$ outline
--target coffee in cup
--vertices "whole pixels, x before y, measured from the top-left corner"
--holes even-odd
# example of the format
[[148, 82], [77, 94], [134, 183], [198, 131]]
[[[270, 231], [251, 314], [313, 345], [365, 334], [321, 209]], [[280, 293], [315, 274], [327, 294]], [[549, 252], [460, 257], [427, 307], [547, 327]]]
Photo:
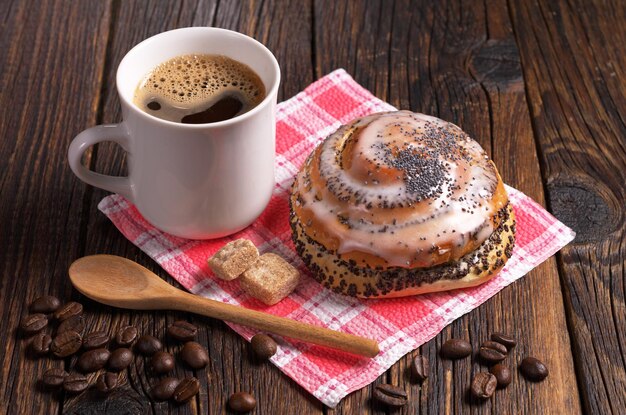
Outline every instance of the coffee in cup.
[[188, 124], [200, 124], [218, 122], [233, 118], [247, 112], [262, 102], [265, 97], [265, 87], [259, 76], [247, 65], [223, 55], [192, 54], [179, 56], [162, 63], [151, 70], [142, 80], [135, 91], [134, 104], [147, 113], [165, 120]]

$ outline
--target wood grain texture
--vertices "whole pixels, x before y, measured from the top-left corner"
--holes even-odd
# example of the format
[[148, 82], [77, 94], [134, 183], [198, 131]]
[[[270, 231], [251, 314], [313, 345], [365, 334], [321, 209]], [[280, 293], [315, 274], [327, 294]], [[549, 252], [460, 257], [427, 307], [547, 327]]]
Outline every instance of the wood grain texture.
[[[135, 44], [157, 33], [176, 28], [212, 22], [217, 4], [213, 2], [152, 2], [115, 2], [112, 8], [111, 32], [109, 37], [102, 89], [102, 95], [99, 107], [97, 124], [121, 121], [121, 113], [115, 85], [115, 73], [121, 59]], [[174, 413], [183, 414], [206, 413], [209, 400], [207, 392], [212, 365], [196, 373], [177, 364], [172, 376], [181, 377], [196, 376], [201, 382], [201, 393], [187, 405], [177, 405], [167, 402], [154, 402], [149, 397], [149, 391], [160, 378], [151, 374], [147, 358], [136, 356], [135, 362], [123, 375], [127, 384], [117, 398], [123, 402], [119, 406], [138, 409], [133, 413]], [[145, 265], [171, 283], [176, 283], [149, 258], [119, 234], [115, 228], [97, 209], [97, 204], [107, 193], [99, 189], [93, 189], [86, 214], [88, 233], [85, 244], [85, 254], [108, 253], [123, 256]], [[184, 313], [130, 312], [100, 305], [80, 297], [86, 306], [88, 326], [94, 329], [108, 329], [112, 335], [122, 326], [132, 324], [138, 327], [140, 332], [164, 339], [166, 327], [174, 321], [188, 318]], [[118, 148], [108, 143], [95, 146], [90, 168], [109, 174], [126, 174], [124, 153]], [[68, 398], [64, 404], [64, 413], [99, 413], [102, 408], [102, 400], [91, 394]], [[165, 351], [176, 354], [181, 346], [169, 341], [165, 343]], [[208, 330], [204, 329], [198, 338], [201, 343], [206, 344]], [[205, 322], [194, 320], [200, 326], [205, 326]], [[76, 179], [77, 186], [87, 186]]]
[[626, 42], [626, 9], [623, 2], [586, 2], [573, 0], [557, 2], [511, 2], [511, 13], [520, 49], [533, 125], [550, 207], [554, 214], [578, 232], [574, 242], [562, 250], [559, 260], [566, 308], [584, 409], [586, 413], [611, 414], [624, 413], [626, 406], [626, 276], [624, 264], [626, 260], [626, 218], [624, 212], [626, 197], [626, 90], [625, 76], [626, 58], [622, 50]]
[[[469, 5], [452, 2], [399, 1], [391, 5], [385, 2], [349, 3], [342, 6], [316, 5], [317, 76], [322, 75], [337, 67], [344, 67], [363, 85], [379, 97], [399, 107], [435, 115], [458, 124], [485, 148], [498, 166], [504, 180], [543, 204], [544, 198], [538, 160], [536, 155], [517, 48], [505, 2], [493, 2], [489, 6], [478, 2]], [[568, 336], [553, 336], [554, 332], [567, 333], [556, 262], [551, 259], [468, 315], [454, 322], [432, 341], [422, 347], [421, 351], [431, 362], [431, 378], [420, 387], [411, 383], [407, 373], [413, 353], [404, 358], [378, 381], [403, 386], [411, 396], [410, 403], [398, 413], [535, 413], [550, 409], [572, 413], [580, 412], [576, 382]], [[495, 330], [509, 332], [522, 339], [519, 346], [507, 360], [514, 370], [515, 382], [505, 390], [481, 405], [469, 400], [467, 392], [473, 373], [488, 369], [471, 359], [455, 362], [443, 361], [437, 357], [441, 343], [451, 337], [468, 338], [475, 350]], [[533, 385], [517, 377], [516, 364], [527, 354], [539, 355], [555, 373], [543, 384]], [[379, 413], [385, 409], [368, 402], [371, 386], [346, 398], [336, 413]], [[525, 399], [531, 393], [534, 399]]]
[[[224, 413], [227, 396], [238, 391], [251, 391], [258, 399], [257, 414], [576, 413], [584, 413], [620, 414], [626, 412], [626, 310], [625, 263], [626, 137], [625, 31], [626, 9], [621, 2], [600, 0], [429, 2], [423, 0], [369, 1], [229, 1], [225, 0], [139, 1], [6, 1], [0, 2], [0, 167], [0, 331], [8, 340], [0, 350], [0, 413], [116, 413], [187, 414]], [[121, 121], [114, 72], [123, 56], [135, 43], [164, 30], [194, 25], [223, 27], [246, 33], [266, 44], [275, 54], [283, 71], [279, 100], [290, 98], [314, 80], [341, 66], [374, 94], [400, 108], [429, 113], [457, 123], [484, 146], [498, 166], [504, 180], [549, 207], [554, 214], [579, 233], [573, 244], [476, 310], [454, 322], [431, 341], [405, 357], [372, 384], [348, 396], [331, 411], [270, 364], [255, 362], [245, 341], [221, 322], [184, 313], [132, 312], [101, 306], [71, 291], [66, 275], [68, 265], [79, 256], [100, 253], [120, 255], [142, 264], [173, 285], [178, 284], [120, 233], [96, 208], [106, 192], [85, 185], [73, 176], [66, 163], [67, 146], [76, 133], [93, 125]], [[163, 338], [167, 324], [182, 318], [200, 326], [199, 342], [207, 347], [211, 360], [207, 368], [196, 372], [177, 364], [174, 376], [198, 376], [202, 391], [188, 406], [154, 402], [147, 393], [156, 380], [142, 356], [121, 376], [126, 386], [105, 400], [90, 392], [73, 397], [43, 394], [36, 381], [48, 366], [73, 367], [75, 360], [29, 359], [24, 350], [27, 343], [14, 331], [30, 299], [45, 292], [84, 303], [88, 330], [106, 330], [113, 335], [122, 325], [135, 324], [141, 332]], [[527, 384], [514, 369], [512, 385], [481, 405], [468, 399], [467, 388], [474, 372], [486, 369], [472, 360], [442, 361], [437, 355], [442, 342], [454, 336], [468, 339], [476, 349], [496, 329], [515, 334], [521, 341], [507, 361], [513, 366], [528, 354], [546, 361], [552, 374], [542, 384]], [[125, 174], [125, 154], [114, 145], [100, 144], [85, 158], [92, 169], [109, 174]], [[403, 386], [411, 396], [409, 406], [395, 412], [370, 401], [372, 387], [382, 382]], [[419, 352], [428, 357], [432, 375], [420, 387], [407, 376], [411, 357]], [[181, 346], [168, 340], [165, 349], [175, 354]]]
[[48, 367], [64, 366], [63, 360], [29, 359], [26, 353], [27, 342], [15, 330], [31, 299], [45, 292], [67, 298], [71, 290], [65, 277], [68, 261], [82, 253], [84, 199], [89, 192], [77, 183], [66, 163], [67, 144], [72, 135], [88, 124], [94, 123], [102, 75], [110, 15], [108, 1], [95, 1], [73, 4], [66, 1], [43, 1], [33, 4], [9, 1], [0, 3], [0, 69], [0, 137], [0, 316], [0, 329], [4, 344], [0, 349], [0, 413], [21, 414], [50, 414], [59, 410], [59, 397], [41, 394], [37, 381]]

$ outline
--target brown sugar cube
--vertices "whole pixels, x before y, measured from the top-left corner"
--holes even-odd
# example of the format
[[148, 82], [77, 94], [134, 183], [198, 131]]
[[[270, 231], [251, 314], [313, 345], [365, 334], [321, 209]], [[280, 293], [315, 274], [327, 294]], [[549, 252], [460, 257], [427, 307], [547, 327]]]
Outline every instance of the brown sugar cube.
[[250, 295], [268, 305], [275, 304], [291, 293], [297, 285], [301, 276], [295, 268], [281, 257], [272, 253], [268, 253], [259, 257], [255, 263], [242, 274], [240, 282], [242, 289]]
[[209, 259], [208, 263], [212, 270], [220, 279], [229, 281], [238, 277], [247, 269], [252, 266], [259, 256], [258, 250], [250, 240], [244, 239], [238, 239], [228, 243], [217, 252], [213, 257]]

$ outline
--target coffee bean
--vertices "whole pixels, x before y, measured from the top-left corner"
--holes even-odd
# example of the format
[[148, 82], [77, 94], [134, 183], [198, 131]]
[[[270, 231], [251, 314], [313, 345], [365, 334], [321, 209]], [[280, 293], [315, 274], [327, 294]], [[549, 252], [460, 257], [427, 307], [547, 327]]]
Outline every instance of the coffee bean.
[[196, 326], [184, 320], [174, 321], [174, 323], [168, 327], [167, 332], [168, 335], [173, 338], [180, 341], [190, 341], [195, 339], [197, 334], [198, 330]]
[[158, 351], [162, 349], [162, 343], [156, 338], [152, 336], [148, 335], [144, 335], [139, 337], [135, 345], [135, 350], [143, 355], [147, 356], [151, 356]]
[[47, 295], [38, 298], [33, 301], [30, 306], [30, 311], [33, 313], [41, 313], [45, 314], [52, 313], [58, 309], [61, 304], [59, 299], [53, 296]]
[[33, 353], [38, 356], [42, 356], [48, 354], [50, 350], [50, 347], [52, 343], [52, 339], [50, 335], [43, 333], [39, 333], [34, 336], [31, 342], [30, 346]]
[[118, 387], [118, 375], [114, 373], [106, 372], [98, 376], [96, 383], [96, 388], [100, 393], [105, 394], [109, 393]]
[[113, 351], [110, 356], [108, 362], [108, 367], [110, 371], [118, 372], [127, 368], [131, 363], [133, 359], [133, 354], [130, 349], [126, 348], [118, 348]]
[[89, 386], [88, 378], [86, 376], [79, 374], [69, 374], [65, 379], [63, 383], [63, 387], [66, 392], [71, 393], [79, 393], [87, 389]]
[[520, 369], [525, 378], [531, 381], [537, 382], [541, 381], [547, 377], [549, 373], [547, 368], [544, 363], [537, 359], [533, 357], [527, 357], [523, 359], [520, 365]]
[[497, 342], [493, 341], [484, 341], [479, 350], [479, 355], [484, 362], [491, 364], [499, 362], [504, 360], [508, 353], [507, 348], [503, 345]]
[[99, 349], [95, 349], [84, 352], [79, 358], [77, 362], [76, 366], [78, 370], [84, 373], [89, 373], [97, 371], [103, 368], [107, 363], [110, 357], [111, 353], [108, 349], [100, 348]]
[[83, 337], [83, 342], [82, 346], [85, 350], [89, 350], [93, 349], [106, 347], [110, 340], [108, 333], [104, 331], [96, 331], [89, 333]]
[[485, 372], [480, 372], [475, 375], [472, 381], [470, 389], [472, 394], [475, 398], [484, 399], [491, 397], [496, 389], [497, 383], [496, 377], [493, 374]]
[[153, 387], [151, 391], [151, 395], [155, 400], [160, 401], [164, 401], [170, 399], [174, 394], [176, 388], [179, 384], [181, 380], [171, 377], [166, 377], [161, 380]]
[[75, 332], [71, 331], [67, 331], [62, 333], [54, 338], [51, 345], [51, 349], [54, 355], [58, 357], [66, 357], [71, 355], [77, 352], [80, 348], [82, 344], [82, 339], [81, 335]]
[[273, 338], [265, 334], [260, 333], [253, 336], [251, 340], [251, 346], [254, 353], [257, 358], [265, 360], [273, 356], [277, 350], [277, 345]]
[[66, 319], [61, 322], [57, 329], [57, 335], [58, 335], [66, 331], [73, 331], [78, 333], [82, 335], [85, 330], [85, 321], [83, 315], [76, 315], [70, 317]]
[[58, 321], [63, 321], [73, 316], [81, 315], [83, 312], [83, 307], [80, 303], [74, 302], [69, 302], [58, 309], [54, 312], [54, 316]]
[[472, 349], [470, 343], [464, 340], [460, 339], [450, 339], [443, 344], [440, 351], [442, 356], [447, 359], [454, 359], [452, 360], [463, 358], [468, 356], [472, 353]]
[[37, 313], [28, 315], [23, 318], [20, 323], [20, 328], [25, 334], [29, 335], [34, 334], [44, 329], [48, 324], [48, 320], [46, 315], [41, 313]]
[[506, 334], [497, 332], [491, 334], [491, 340], [499, 343], [502, 344], [509, 350], [514, 347], [515, 347], [516, 343], [516, 340], [512, 337]]
[[511, 377], [511, 372], [509, 368], [503, 364], [497, 364], [489, 369], [490, 373], [496, 377], [498, 388], [503, 388], [507, 386], [511, 383], [512, 378]]
[[180, 381], [180, 382], [175, 389], [173, 396], [174, 400], [179, 403], [185, 402], [189, 400], [196, 395], [199, 391], [200, 383], [194, 376], [190, 378], [186, 378]]
[[180, 356], [183, 361], [193, 369], [199, 369], [203, 368], [207, 365], [209, 361], [209, 357], [207, 351], [203, 346], [196, 342], [187, 342], [183, 347], [180, 353]]
[[169, 372], [173, 369], [175, 364], [175, 360], [173, 356], [169, 353], [162, 351], [158, 351], [152, 356], [151, 361], [151, 366], [155, 373], [161, 374]]
[[120, 329], [116, 335], [116, 341], [117, 345], [124, 347], [131, 346], [136, 340], [138, 335], [138, 331], [136, 327], [132, 326], [125, 326]]
[[256, 400], [253, 395], [245, 392], [238, 392], [231, 395], [228, 401], [228, 405], [231, 410], [235, 412], [244, 413], [252, 411], [256, 406]]
[[377, 401], [387, 405], [391, 407], [400, 407], [405, 405], [408, 401], [407, 394], [405, 390], [399, 387], [393, 385], [387, 384], [380, 384], [375, 387], [373, 394], [373, 398]]
[[413, 378], [419, 382], [423, 382], [429, 375], [429, 362], [427, 358], [421, 355], [419, 355], [414, 357], [412, 363], [411, 367], [411, 371]]
[[67, 372], [60, 368], [52, 368], [45, 371], [43, 375], [42, 381], [43, 385], [49, 388], [56, 388], [61, 386], [68, 375]]

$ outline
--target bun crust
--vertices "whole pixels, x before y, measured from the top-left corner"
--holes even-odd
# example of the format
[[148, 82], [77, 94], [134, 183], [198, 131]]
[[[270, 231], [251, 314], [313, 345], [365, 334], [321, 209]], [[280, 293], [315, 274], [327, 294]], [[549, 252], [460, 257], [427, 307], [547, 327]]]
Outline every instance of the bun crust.
[[481, 147], [457, 126], [436, 118], [406, 111], [372, 114], [341, 127], [317, 147], [306, 160], [294, 182], [290, 199], [292, 235], [297, 251], [317, 279], [328, 288], [348, 295], [362, 297], [396, 297], [473, 286], [488, 280], [503, 267], [514, 245], [514, 218], [504, 186], [495, 166]]
[[488, 281], [500, 271], [510, 257], [515, 243], [515, 222], [513, 210], [508, 204], [501, 212], [503, 220], [499, 228], [476, 250], [455, 261], [427, 268], [406, 268], [394, 267], [382, 270], [356, 266], [340, 259], [331, 253], [324, 247], [307, 236], [301, 223], [295, 215], [290, 218], [296, 250], [316, 279], [327, 288], [339, 293], [355, 297], [370, 298], [392, 298], [476, 286]]

